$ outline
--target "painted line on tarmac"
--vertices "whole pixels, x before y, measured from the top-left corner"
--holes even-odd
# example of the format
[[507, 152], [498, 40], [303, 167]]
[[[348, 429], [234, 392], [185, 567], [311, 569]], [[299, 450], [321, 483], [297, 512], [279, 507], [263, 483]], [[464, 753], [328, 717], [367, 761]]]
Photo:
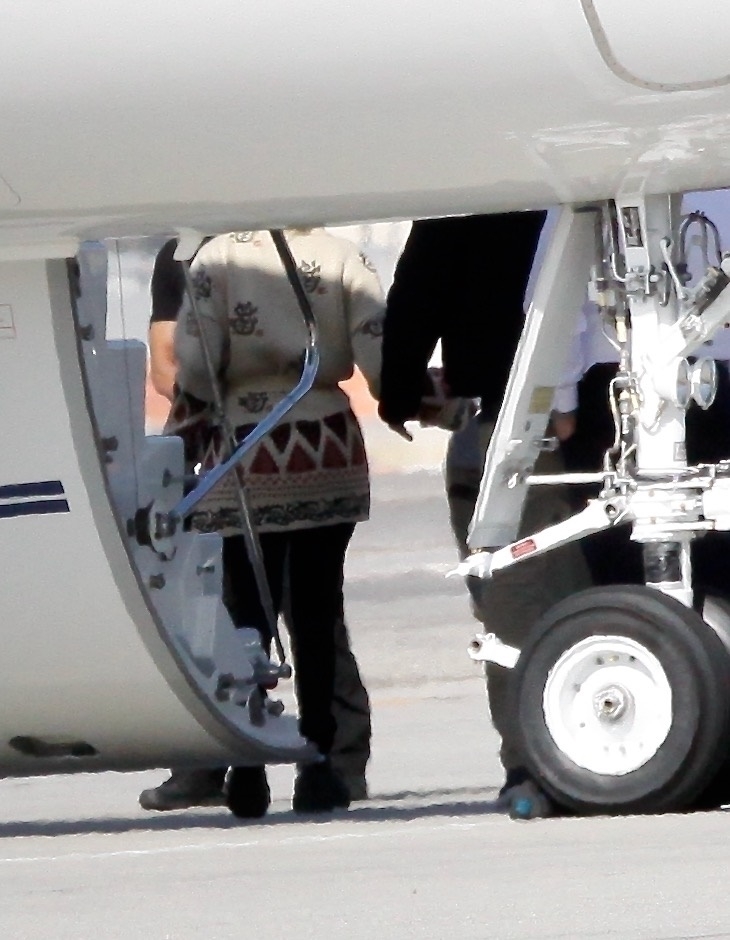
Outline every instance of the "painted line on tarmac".
[[132, 857], [157, 856], [176, 853], [230, 849], [293, 846], [361, 839], [392, 837], [444, 831], [474, 829], [489, 824], [487, 819], [477, 822], [453, 822], [440, 825], [411, 827], [405, 826], [387, 831], [351, 832], [317, 836], [291, 836], [280, 839], [252, 839], [240, 842], [192, 843], [148, 849], [129, 849], [107, 852], [71, 852], [67, 854], [8, 857], [0, 857], [0, 864], [14, 864], [19, 863], [84, 861]]

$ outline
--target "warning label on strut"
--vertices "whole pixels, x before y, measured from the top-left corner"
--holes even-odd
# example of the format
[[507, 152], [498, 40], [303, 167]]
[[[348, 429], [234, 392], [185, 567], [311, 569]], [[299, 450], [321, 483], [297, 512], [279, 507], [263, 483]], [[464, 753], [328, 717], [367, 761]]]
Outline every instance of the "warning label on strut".
[[514, 559], [517, 559], [533, 552], [537, 550], [537, 546], [533, 539], [526, 539], [513, 545], [510, 550], [511, 554]]

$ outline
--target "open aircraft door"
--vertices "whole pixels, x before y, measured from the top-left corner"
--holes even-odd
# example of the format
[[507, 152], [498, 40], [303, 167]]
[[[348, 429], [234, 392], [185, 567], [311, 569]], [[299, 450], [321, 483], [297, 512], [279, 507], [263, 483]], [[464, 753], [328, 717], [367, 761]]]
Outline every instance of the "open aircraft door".
[[257, 764], [306, 760], [314, 751], [297, 733], [296, 719], [262, 696], [258, 687], [281, 673], [264, 653], [255, 630], [235, 630], [220, 600], [221, 565], [219, 537], [176, 530], [161, 547], [139, 544], [133, 522], [141, 507], [163, 514], [183, 496], [182, 440], [172, 437], [144, 437], [145, 344], [105, 339], [107, 254], [101, 245], [79, 255], [80, 270], [64, 259], [0, 263], [0, 370], [4, 400], [1, 419], [4, 442], [0, 491], [3, 646], [0, 662], [0, 773], [26, 775], [78, 769], [137, 768], [185, 764]]

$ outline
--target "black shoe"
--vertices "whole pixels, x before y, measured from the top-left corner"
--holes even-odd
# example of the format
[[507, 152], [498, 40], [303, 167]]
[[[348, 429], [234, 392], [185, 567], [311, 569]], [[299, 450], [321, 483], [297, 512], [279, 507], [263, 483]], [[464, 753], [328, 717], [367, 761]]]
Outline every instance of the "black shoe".
[[243, 819], [258, 819], [265, 815], [271, 802], [270, 791], [264, 766], [257, 767], [233, 767], [230, 772], [226, 786], [226, 804], [233, 815]]
[[294, 784], [292, 807], [295, 813], [310, 813], [329, 812], [337, 808], [347, 808], [350, 803], [350, 796], [347, 787], [342, 779], [327, 760], [318, 763], [306, 765], [299, 769]]
[[223, 806], [225, 802], [223, 787], [225, 769], [216, 768], [212, 770], [203, 769], [183, 770], [172, 770], [169, 778], [157, 787], [143, 790], [139, 797], [140, 804], [144, 810], [166, 811], [200, 807]]
[[341, 774], [341, 775], [349, 794], [350, 802], [365, 801], [369, 799], [369, 795], [366, 778], [364, 774], [351, 775]]

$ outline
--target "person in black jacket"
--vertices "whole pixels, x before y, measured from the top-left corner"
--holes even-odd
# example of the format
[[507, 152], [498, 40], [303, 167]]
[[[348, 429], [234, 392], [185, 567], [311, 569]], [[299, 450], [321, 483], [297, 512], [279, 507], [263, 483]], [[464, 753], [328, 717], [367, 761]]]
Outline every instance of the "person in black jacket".
[[[380, 417], [395, 429], [422, 414], [422, 398], [432, 392], [427, 365], [440, 338], [444, 379], [448, 395], [479, 399], [479, 412], [464, 430], [451, 435], [446, 464], [446, 486], [452, 527], [462, 558], [467, 554], [466, 535], [479, 489], [486, 450], [500, 408], [510, 369], [524, 323], [524, 298], [546, 212], [524, 212], [415, 221], [395, 272], [394, 281], [388, 295], [383, 336]], [[575, 543], [518, 564], [488, 580], [468, 578], [475, 616], [504, 642], [518, 647], [540, 614], [561, 599], [589, 585], [589, 576], [581, 550]], [[527, 780], [510, 697], [510, 671], [489, 663], [486, 669], [488, 697], [493, 722], [502, 739], [500, 756], [507, 775], [501, 795]], [[560, 487], [538, 487], [527, 495], [520, 532], [533, 532], [567, 517], [571, 510]], [[537, 463], [541, 473], [564, 470], [559, 453], [544, 453]], [[554, 431], [562, 438], [572, 431], [572, 417], [554, 415]]]

